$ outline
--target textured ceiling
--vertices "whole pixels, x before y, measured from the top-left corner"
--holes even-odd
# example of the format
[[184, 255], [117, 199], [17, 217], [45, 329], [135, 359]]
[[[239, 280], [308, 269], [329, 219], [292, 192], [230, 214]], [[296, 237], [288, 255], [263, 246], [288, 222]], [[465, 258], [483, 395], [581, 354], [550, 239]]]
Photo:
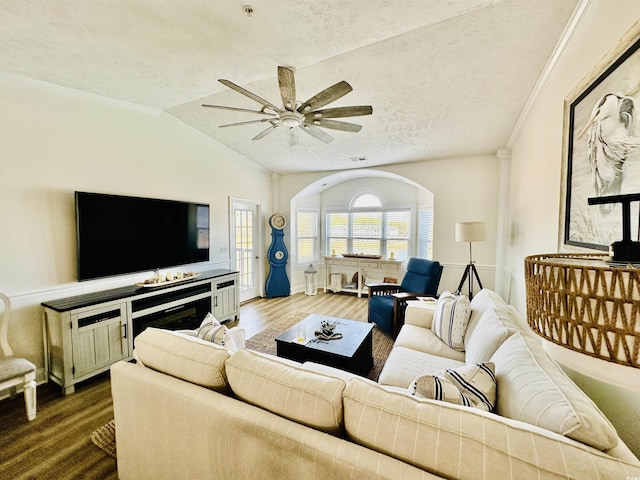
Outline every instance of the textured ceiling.
[[[0, 0], [0, 72], [34, 79], [160, 110], [232, 149], [269, 170], [280, 173], [345, 169], [494, 152], [504, 147], [540, 75], [578, 1], [574, 0], [254, 0], [252, 16], [244, 14], [245, 1], [201, 0]], [[327, 145], [300, 131], [298, 145], [289, 146], [284, 126], [257, 142], [250, 139], [265, 128], [265, 124], [218, 128], [222, 124], [257, 119], [253, 114], [201, 108], [202, 103], [259, 109], [259, 105], [216, 81], [223, 77], [280, 106], [277, 65], [294, 67], [298, 100], [303, 101], [343, 79], [350, 83], [354, 91], [327, 106], [373, 105], [373, 115], [343, 119], [364, 126], [359, 133], [326, 130], [335, 140]], [[352, 162], [352, 157], [366, 157], [366, 161]]]

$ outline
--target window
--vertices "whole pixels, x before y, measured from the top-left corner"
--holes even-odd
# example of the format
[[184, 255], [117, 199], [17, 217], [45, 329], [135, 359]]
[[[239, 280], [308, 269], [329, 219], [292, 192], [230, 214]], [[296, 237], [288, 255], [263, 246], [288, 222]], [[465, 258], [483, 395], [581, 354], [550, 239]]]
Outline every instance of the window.
[[418, 217], [418, 257], [425, 258], [431, 259], [433, 251], [433, 209], [430, 207], [420, 207]]
[[314, 209], [297, 209], [297, 244], [298, 264], [310, 264], [316, 261], [318, 257], [317, 251], [318, 239], [318, 211]]
[[[393, 253], [394, 259], [406, 262], [410, 255], [411, 221], [411, 209], [383, 210], [379, 208], [375, 210], [339, 212], [328, 212], [326, 219], [326, 251], [339, 254], [346, 253], [362, 253], [370, 255], [379, 255], [389, 258]], [[363, 194], [357, 201], [365, 196]], [[357, 204], [356, 200], [353, 205]]]
[[352, 204], [352, 208], [361, 208], [365, 207], [372, 208], [381, 208], [382, 206], [381, 202], [380, 202], [379, 198], [372, 194], [365, 193], [358, 196], [353, 200]]

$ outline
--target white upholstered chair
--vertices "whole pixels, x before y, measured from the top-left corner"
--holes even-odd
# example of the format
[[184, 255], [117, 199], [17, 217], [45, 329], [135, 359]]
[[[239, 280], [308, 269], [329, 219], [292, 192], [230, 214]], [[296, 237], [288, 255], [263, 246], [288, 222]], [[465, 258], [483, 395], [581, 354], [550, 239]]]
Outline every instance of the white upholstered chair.
[[26, 411], [28, 420], [33, 420], [36, 416], [36, 398], [35, 365], [25, 359], [13, 356], [13, 352], [8, 342], [7, 334], [11, 311], [11, 300], [5, 295], [0, 292], [0, 299], [4, 304], [4, 310], [0, 319], [0, 392], [9, 389], [11, 398], [15, 399], [17, 392], [17, 387], [21, 387], [24, 393]]

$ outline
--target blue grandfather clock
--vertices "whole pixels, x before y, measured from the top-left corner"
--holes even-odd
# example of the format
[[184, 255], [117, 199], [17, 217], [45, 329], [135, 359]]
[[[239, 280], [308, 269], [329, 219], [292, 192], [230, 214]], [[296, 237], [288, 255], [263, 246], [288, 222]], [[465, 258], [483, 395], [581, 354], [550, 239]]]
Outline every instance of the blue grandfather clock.
[[286, 222], [285, 216], [279, 213], [275, 213], [270, 217], [269, 222], [271, 229], [272, 242], [268, 250], [267, 255], [270, 265], [270, 270], [266, 282], [266, 297], [270, 298], [290, 295], [290, 283], [286, 271], [286, 266], [288, 258], [288, 253], [284, 241], [284, 229]]

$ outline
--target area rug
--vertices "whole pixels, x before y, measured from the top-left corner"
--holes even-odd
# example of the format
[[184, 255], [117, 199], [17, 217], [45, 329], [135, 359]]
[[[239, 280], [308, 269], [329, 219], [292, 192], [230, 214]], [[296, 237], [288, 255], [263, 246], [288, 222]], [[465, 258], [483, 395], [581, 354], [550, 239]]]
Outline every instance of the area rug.
[[[246, 341], [246, 348], [265, 353], [276, 355], [276, 345], [275, 338], [288, 329], [299, 322], [310, 314], [306, 312], [295, 312], [295, 313], [287, 315], [280, 320], [272, 324], [261, 332]], [[377, 381], [383, 366], [393, 346], [394, 341], [389, 335], [374, 326], [373, 333], [373, 353], [374, 365], [368, 373], [366, 378]]]
[[115, 427], [114, 419], [94, 431], [91, 435], [91, 441], [99, 448], [112, 457], [116, 458], [116, 450]]

